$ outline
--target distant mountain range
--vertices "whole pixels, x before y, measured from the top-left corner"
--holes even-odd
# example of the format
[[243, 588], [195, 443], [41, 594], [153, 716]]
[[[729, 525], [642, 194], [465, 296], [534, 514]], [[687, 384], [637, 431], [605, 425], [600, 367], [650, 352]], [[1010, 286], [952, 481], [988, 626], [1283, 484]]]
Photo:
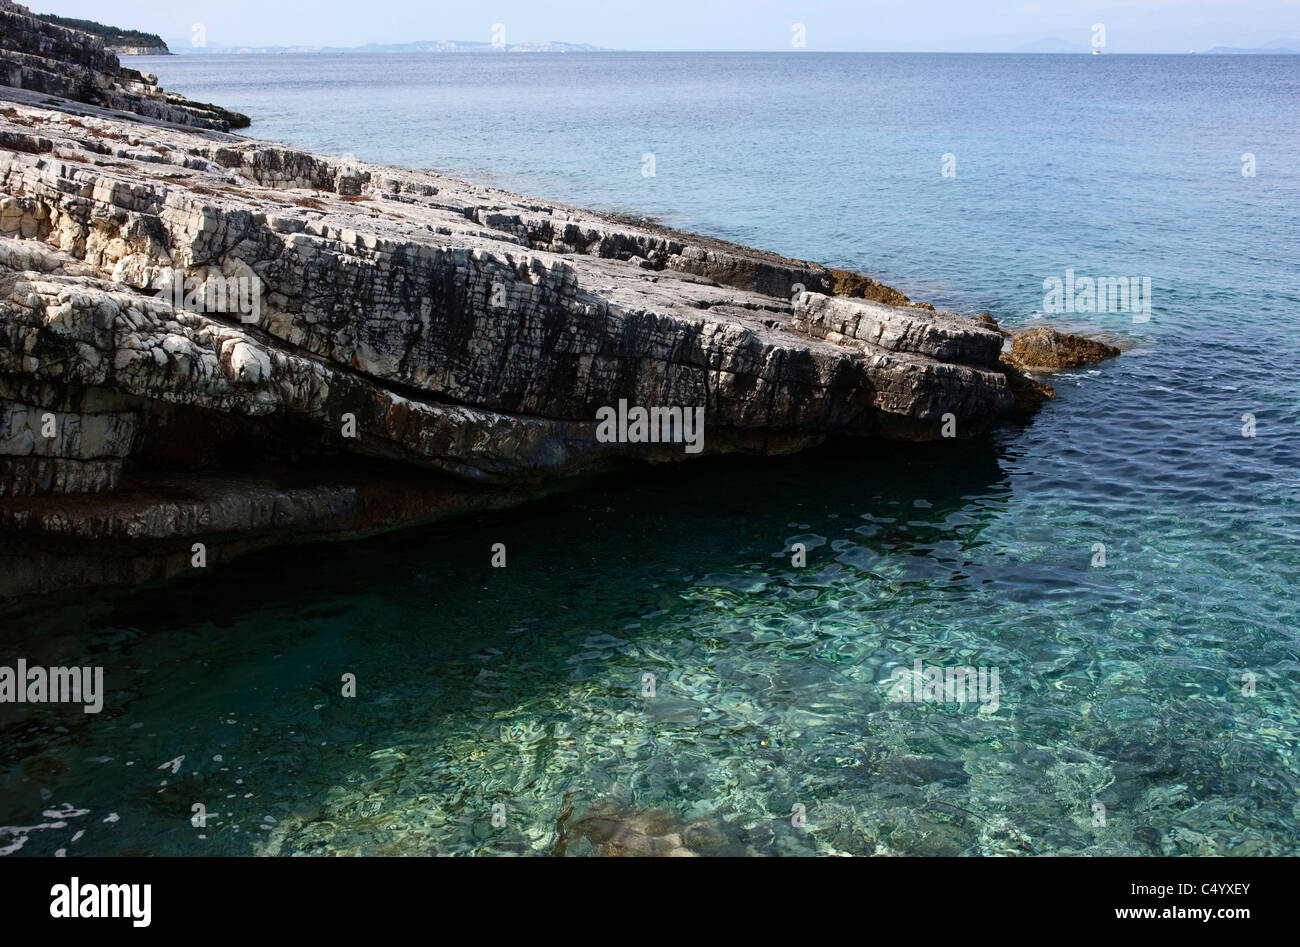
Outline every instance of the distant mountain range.
[[330, 54], [351, 53], [440, 53], [477, 52], [545, 52], [556, 53], [610, 51], [603, 48], [587, 44], [556, 42], [521, 43], [498, 46], [488, 42], [432, 40], [389, 44], [373, 43], [349, 47], [323, 46], [259, 46], [199, 47], [177, 44], [173, 50], [183, 54], [291, 54], [324, 53]]
[[1290, 48], [1283, 47], [1269, 48], [1245, 48], [1221, 46], [1217, 46], [1205, 51], [1208, 54], [1256, 55], [1300, 55], [1300, 51]]
[[[1010, 50], [1014, 53], [1071, 53], [1076, 54], [1091, 53], [1092, 47], [1085, 42], [1073, 42], [1058, 36], [1050, 36], [1022, 44]], [[1298, 55], [1296, 48], [1300, 43], [1277, 42], [1266, 48], [1248, 48], [1224, 46], [1220, 45], [1204, 51], [1187, 50], [1192, 53], [1223, 55], [1280, 55]], [[1105, 48], [1101, 52], [1111, 52], [1110, 48]]]

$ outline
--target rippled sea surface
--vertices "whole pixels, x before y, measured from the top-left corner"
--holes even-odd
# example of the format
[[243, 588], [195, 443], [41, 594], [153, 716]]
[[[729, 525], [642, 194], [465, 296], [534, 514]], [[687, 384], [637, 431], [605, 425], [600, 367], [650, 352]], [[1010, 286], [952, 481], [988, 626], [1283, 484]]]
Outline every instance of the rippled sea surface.
[[[268, 551], [175, 583], [93, 599], [64, 598], [5, 619], [5, 661], [105, 666], [105, 711], [4, 707], [0, 723], [0, 851], [24, 854], [528, 854], [553, 852], [588, 807], [602, 802], [716, 828], [725, 850], [770, 854], [1300, 854], [1300, 607], [1300, 429], [1297, 425], [1300, 240], [1300, 58], [1262, 57], [554, 54], [550, 55], [175, 57], [142, 61], [171, 90], [253, 114], [251, 134], [365, 159], [429, 167], [557, 200], [639, 213], [796, 256], [859, 268], [923, 299], [1014, 328], [1044, 324], [1043, 279], [1078, 274], [1151, 277], [1154, 301], [1149, 322], [1126, 313], [1074, 314], [1067, 325], [1122, 342], [1120, 359], [1055, 378], [1057, 400], [974, 441], [917, 446], [859, 442], [769, 461], [720, 459], [591, 480], [512, 512], [341, 544]], [[890, 675], [915, 663], [999, 669], [999, 706], [891, 701]], [[508, 567], [489, 567], [495, 542], [507, 544]], [[341, 696], [342, 675], [355, 674], [357, 697]], [[805, 568], [790, 563], [795, 542], [808, 548]], [[941, 176], [942, 155], [955, 156], [957, 177]]]

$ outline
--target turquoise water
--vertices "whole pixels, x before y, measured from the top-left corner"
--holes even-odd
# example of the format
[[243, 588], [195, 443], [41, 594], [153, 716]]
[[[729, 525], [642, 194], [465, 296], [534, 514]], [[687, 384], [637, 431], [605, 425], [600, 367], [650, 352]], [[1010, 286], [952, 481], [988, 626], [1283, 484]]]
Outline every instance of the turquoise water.
[[[22, 853], [551, 853], [567, 815], [604, 801], [719, 826], [740, 850], [771, 854], [1297, 854], [1300, 607], [1296, 319], [1300, 242], [1296, 58], [596, 54], [563, 56], [177, 57], [144, 61], [169, 89], [253, 114], [252, 134], [366, 159], [425, 166], [556, 199], [658, 216], [675, 224], [880, 276], [915, 297], [1017, 327], [1044, 324], [1042, 280], [1065, 273], [1151, 277], [1155, 301], [1149, 323], [1122, 312], [1071, 316], [1071, 325], [1123, 341], [1121, 359], [1054, 379], [1059, 397], [1027, 422], [1005, 423], [975, 442], [921, 446], [858, 443], [768, 462], [720, 460], [596, 480], [517, 511], [349, 544], [267, 551], [197, 578], [90, 601], [63, 599], [6, 622], [5, 653], [45, 662], [103, 664], [109, 691], [103, 713], [5, 707], [0, 735], [0, 848]], [[890, 701], [890, 672], [918, 661], [1000, 669], [999, 707]], [[508, 568], [488, 566], [494, 542], [508, 545]], [[808, 546], [806, 568], [790, 565], [793, 543]], [[189, 823], [193, 803], [212, 814], [203, 829]], [[356, 674], [357, 697], [340, 696], [344, 673]], [[943, 154], [956, 156], [957, 177], [940, 175]], [[1256, 155], [1257, 177], [1240, 174], [1245, 152]], [[656, 176], [641, 175], [643, 153], [655, 153]]]

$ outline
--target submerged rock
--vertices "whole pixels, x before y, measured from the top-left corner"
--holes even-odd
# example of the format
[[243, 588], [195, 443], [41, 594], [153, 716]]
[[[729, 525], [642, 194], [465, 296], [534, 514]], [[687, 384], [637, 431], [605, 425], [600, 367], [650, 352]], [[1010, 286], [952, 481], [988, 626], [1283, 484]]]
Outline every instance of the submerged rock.
[[763, 826], [747, 830], [727, 821], [719, 813], [688, 820], [666, 809], [638, 809], [611, 802], [594, 804], [580, 817], [568, 824], [561, 823], [556, 855], [589, 854], [601, 857], [676, 857], [735, 856], [755, 853], [755, 847], [771, 842], [771, 831]]

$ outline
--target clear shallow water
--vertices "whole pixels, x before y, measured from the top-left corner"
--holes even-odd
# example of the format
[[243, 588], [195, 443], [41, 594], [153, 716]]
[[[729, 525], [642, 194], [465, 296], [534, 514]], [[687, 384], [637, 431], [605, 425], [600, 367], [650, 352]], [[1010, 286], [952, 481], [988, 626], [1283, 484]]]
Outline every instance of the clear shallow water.
[[[361, 158], [432, 167], [555, 199], [659, 215], [672, 223], [881, 276], [916, 297], [1020, 327], [1044, 320], [1042, 279], [1065, 273], [1151, 276], [1156, 298], [1150, 323], [1118, 312], [1072, 318], [1131, 347], [1119, 361], [1054, 379], [1059, 397], [1028, 423], [1003, 425], [975, 443], [921, 447], [861, 443], [765, 463], [724, 460], [601, 480], [508, 514], [349, 544], [267, 552], [194, 579], [90, 603], [67, 600], [6, 624], [5, 653], [50, 663], [104, 664], [109, 692], [104, 713], [5, 707], [0, 733], [0, 848], [36, 853], [549, 853], [564, 811], [607, 799], [740, 829], [755, 853], [1298, 853], [1300, 517], [1295, 324], [1300, 247], [1296, 58], [691, 55], [175, 58], [144, 61], [170, 89], [254, 114], [253, 134]], [[890, 669], [915, 661], [1000, 668], [1001, 707], [991, 715], [967, 706], [890, 703]], [[509, 568], [488, 568], [491, 543], [508, 544]], [[203, 831], [188, 824], [195, 801], [216, 815]], [[791, 543], [809, 546], [808, 568], [790, 568]], [[340, 697], [341, 674], [357, 674], [358, 697]], [[806, 806], [810, 830], [789, 825], [793, 804]], [[943, 153], [957, 155], [957, 178], [940, 177]], [[1245, 151], [1257, 155], [1258, 177], [1239, 174]], [[1241, 696], [1244, 672], [1258, 675], [1257, 697]], [[656, 177], [641, 177], [643, 152], [656, 153]], [[1241, 437], [1244, 412], [1257, 416], [1257, 437]], [[1094, 542], [1106, 544], [1107, 566], [1091, 567]], [[656, 675], [656, 697], [641, 697], [643, 674]], [[1106, 805], [1106, 826], [1091, 825], [1094, 801]]]

